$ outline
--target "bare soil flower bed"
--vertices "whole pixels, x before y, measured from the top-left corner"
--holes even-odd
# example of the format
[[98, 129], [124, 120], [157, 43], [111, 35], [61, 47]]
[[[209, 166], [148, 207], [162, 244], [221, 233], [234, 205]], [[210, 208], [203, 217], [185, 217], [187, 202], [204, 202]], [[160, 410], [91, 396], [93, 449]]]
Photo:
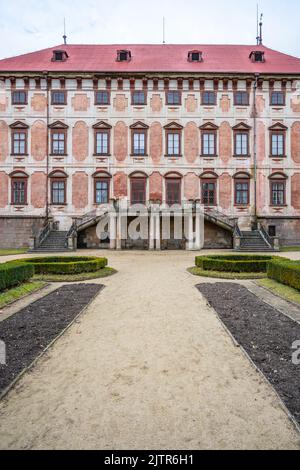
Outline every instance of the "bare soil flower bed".
[[231, 283], [217, 283], [213, 284], [201, 284], [196, 287], [202, 293], [217, 313], [222, 321], [239, 344], [243, 347], [255, 364], [263, 373], [273, 386], [295, 419], [300, 425], [300, 366], [292, 363], [292, 346], [295, 341], [300, 340], [300, 325], [261, 300], [243, 286]]
[[0, 365], [0, 394], [7, 388], [14, 379], [38, 357], [61, 332], [65, 330], [80, 313], [99, 293], [102, 290], [103, 286], [99, 284], [73, 284], [64, 286], [24, 308], [12, 316], [0, 322], [0, 338], [6, 345], [6, 365]]

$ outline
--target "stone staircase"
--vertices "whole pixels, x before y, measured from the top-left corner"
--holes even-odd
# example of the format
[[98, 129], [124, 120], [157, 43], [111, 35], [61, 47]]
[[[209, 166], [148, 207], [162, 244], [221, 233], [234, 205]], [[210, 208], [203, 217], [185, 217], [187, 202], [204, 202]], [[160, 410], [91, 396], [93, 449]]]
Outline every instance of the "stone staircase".
[[57, 252], [64, 252], [68, 251], [66, 243], [67, 243], [67, 236], [68, 232], [64, 231], [61, 231], [51, 230], [48, 235], [42, 242], [38, 248], [31, 250], [31, 252], [39, 253], [50, 252], [56, 253]]
[[263, 234], [260, 230], [254, 230], [252, 231], [241, 231], [240, 246], [238, 251], [249, 252], [273, 252], [274, 250], [273, 246], [267, 241]]

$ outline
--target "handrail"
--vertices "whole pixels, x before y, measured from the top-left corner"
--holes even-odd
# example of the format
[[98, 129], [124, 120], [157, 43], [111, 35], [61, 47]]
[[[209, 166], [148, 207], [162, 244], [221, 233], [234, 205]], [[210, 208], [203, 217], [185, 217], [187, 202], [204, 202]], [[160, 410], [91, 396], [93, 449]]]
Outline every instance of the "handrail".
[[268, 245], [272, 248], [273, 248], [273, 243], [269, 235], [261, 223], [259, 223], [258, 226], [259, 231], [260, 231], [262, 236]]
[[235, 224], [234, 235], [234, 237], [238, 237], [242, 238], [242, 236], [243, 236], [241, 231], [239, 227], [237, 221]]
[[51, 223], [48, 218], [47, 220], [46, 218], [46, 222], [44, 227], [37, 238], [37, 247], [40, 247], [43, 242], [48, 236], [51, 230]]

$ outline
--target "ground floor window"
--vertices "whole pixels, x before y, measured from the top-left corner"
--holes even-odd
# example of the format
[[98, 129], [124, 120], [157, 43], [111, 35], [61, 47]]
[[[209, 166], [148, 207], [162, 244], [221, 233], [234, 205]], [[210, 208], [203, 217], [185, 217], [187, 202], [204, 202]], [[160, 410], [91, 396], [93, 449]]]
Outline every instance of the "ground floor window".
[[206, 205], [207, 206], [215, 206], [216, 204], [216, 182], [215, 180], [211, 180], [205, 181], [203, 180], [201, 184], [202, 184], [202, 204]]
[[249, 193], [249, 181], [236, 180], [235, 183], [235, 204], [238, 205], [248, 205], [250, 200]]
[[27, 179], [15, 178], [13, 179], [12, 180], [12, 204], [15, 205], [23, 205], [27, 203]]
[[169, 206], [171, 206], [177, 204], [181, 204], [181, 180], [179, 179], [167, 179], [166, 182], [166, 201]]
[[285, 205], [285, 181], [271, 181], [271, 205], [276, 206], [281, 206]]
[[94, 182], [95, 186], [95, 203], [98, 204], [107, 204], [109, 201], [109, 180], [106, 178], [98, 178], [97, 180], [96, 178]]
[[51, 198], [52, 204], [57, 205], [66, 204], [66, 180], [64, 179], [60, 179], [58, 180], [52, 180], [51, 183]]
[[145, 205], [146, 203], [146, 178], [132, 178], [131, 181], [131, 203], [132, 205], [137, 204], [141, 204]]

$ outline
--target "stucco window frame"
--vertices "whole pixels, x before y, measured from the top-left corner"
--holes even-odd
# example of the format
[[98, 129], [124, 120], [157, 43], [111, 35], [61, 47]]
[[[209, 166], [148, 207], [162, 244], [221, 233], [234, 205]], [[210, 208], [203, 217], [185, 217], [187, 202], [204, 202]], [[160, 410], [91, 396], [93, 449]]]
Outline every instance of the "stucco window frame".
[[[246, 107], [250, 106], [250, 95], [248, 91], [242, 90], [238, 90], [234, 92], [234, 106], [241, 107]], [[247, 102], [243, 103], [238, 103], [237, 100], [237, 96], [242, 94], [244, 96], [248, 95], [247, 96]]]
[[[217, 158], [218, 156], [217, 148], [218, 144], [218, 129], [220, 128], [213, 123], [205, 123], [204, 125], [200, 126], [201, 142], [201, 152], [200, 157], [203, 158]], [[214, 135], [214, 150], [215, 150], [214, 154], [205, 154], [204, 151], [204, 137], [207, 133], [208, 134]]]
[[[23, 89], [13, 89], [11, 93], [11, 102], [13, 106], [26, 106], [28, 103], [28, 91]], [[25, 95], [25, 101], [23, 102], [16, 101], [15, 97], [16, 96], [14, 95], [18, 93], [24, 93]]]
[[[270, 158], [275, 159], [286, 159], [287, 157], [286, 151], [287, 143], [287, 134], [288, 128], [281, 123], [277, 123], [270, 127], [269, 128], [269, 154]], [[272, 142], [274, 134], [275, 135], [281, 135], [283, 138], [283, 153], [284, 154], [280, 155], [273, 154], [273, 147]]]
[[[278, 172], [269, 176], [270, 202], [270, 207], [277, 208], [283, 207], [281, 208], [287, 207], [287, 183], [288, 177], [284, 173]], [[283, 199], [283, 204], [274, 204], [273, 201], [273, 184], [283, 184], [283, 195], [284, 201]]]
[[[67, 104], [67, 90], [58, 89], [56, 90], [51, 90], [51, 105], [54, 106], [66, 106]], [[64, 94], [64, 102], [59, 102], [59, 103], [54, 101], [54, 97], [55, 93], [60, 93]]]
[[[16, 157], [25, 157], [29, 155], [28, 152], [28, 132], [29, 126], [21, 121], [18, 121], [9, 126], [11, 130], [11, 156]], [[24, 139], [25, 146], [24, 144], [24, 152], [22, 153], [15, 153], [14, 147], [15, 139], [14, 135], [19, 133], [20, 134], [24, 134], [25, 138]]]
[[[182, 158], [182, 136], [183, 126], [175, 122], [171, 122], [171, 123], [165, 126], [164, 125], [165, 133], [165, 157], [170, 158]], [[171, 134], [178, 134], [179, 136], [179, 152], [180, 153], [176, 154], [169, 153], [168, 136]]]
[[[137, 122], [130, 126], [131, 138], [131, 157], [137, 158], [140, 157], [148, 157], [148, 136], [149, 126], [144, 123], [140, 121]], [[144, 153], [135, 153], [134, 150], [134, 134], [144, 134], [144, 140], [145, 144]]]
[[[94, 183], [94, 205], [99, 206], [109, 204], [110, 197], [111, 183], [110, 179], [112, 179], [108, 176], [95, 176], [93, 177]], [[107, 202], [105, 203], [98, 203], [96, 197], [97, 189], [96, 187], [98, 182], [102, 183], [103, 182], [107, 183]]]
[[[239, 123], [239, 124], [233, 127], [233, 132], [234, 150], [233, 157], [246, 159], [251, 157], [250, 146], [250, 135], [251, 127], [244, 123]], [[238, 154], [237, 151], [237, 136], [242, 134], [243, 136], [243, 134], [247, 136], [247, 153], [245, 154]]]
[[[95, 90], [94, 95], [94, 104], [97, 106], [110, 106], [111, 102], [111, 92], [108, 90]], [[99, 93], [107, 93], [108, 98], [108, 102], [106, 103], [102, 102], [97, 100], [97, 97]]]

